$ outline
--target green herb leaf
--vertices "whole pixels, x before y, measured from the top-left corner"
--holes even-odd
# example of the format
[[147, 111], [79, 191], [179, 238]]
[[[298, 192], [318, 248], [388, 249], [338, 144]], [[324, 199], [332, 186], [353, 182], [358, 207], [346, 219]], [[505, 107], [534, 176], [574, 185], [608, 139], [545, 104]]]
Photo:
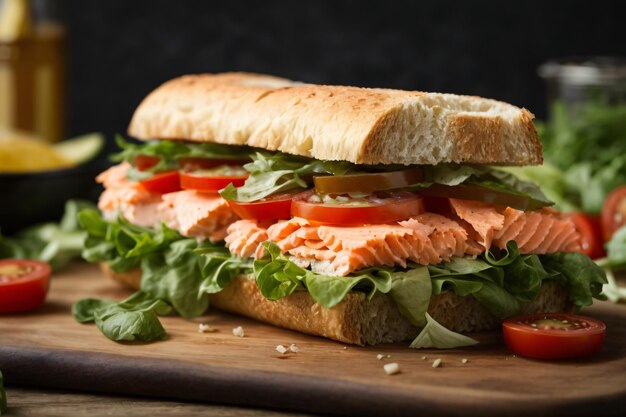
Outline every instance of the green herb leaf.
[[215, 245], [210, 246], [204, 247], [194, 250], [199, 257], [199, 262], [202, 279], [199, 289], [199, 294], [212, 294], [217, 293], [224, 289], [234, 278], [241, 274], [246, 274], [252, 272], [253, 264], [251, 260], [233, 257], [225, 246]]
[[103, 309], [112, 305], [116, 302], [111, 300], [91, 299], [82, 299], [72, 305], [72, 314], [75, 320], [81, 323], [95, 322], [96, 311]]
[[427, 313], [425, 315], [427, 323], [416, 338], [410, 345], [411, 348], [431, 348], [446, 349], [471, 346], [479, 343], [478, 341], [469, 337], [450, 331], [437, 322]]
[[611, 239], [606, 245], [608, 261], [608, 266], [615, 268], [621, 268], [626, 267], [626, 226], [622, 226], [621, 228], [616, 231], [613, 235]]
[[55, 270], [61, 268], [73, 259], [79, 257], [84, 246], [84, 241], [87, 235], [80, 227], [76, 219], [78, 211], [95, 207], [91, 202], [76, 200], [70, 200], [66, 202], [64, 215], [59, 223], [46, 223], [33, 226], [20, 232], [11, 238], [0, 235], [0, 258], [24, 258], [40, 260], [49, 263]]

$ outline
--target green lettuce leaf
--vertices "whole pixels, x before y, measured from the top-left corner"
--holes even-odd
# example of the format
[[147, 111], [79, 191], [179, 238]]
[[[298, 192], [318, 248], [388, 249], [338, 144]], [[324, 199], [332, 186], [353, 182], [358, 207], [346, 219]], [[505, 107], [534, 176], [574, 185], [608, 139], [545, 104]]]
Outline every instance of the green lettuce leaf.
[[0, 258], [24, 258], [41, 260], [48, 263], [56, 270], [62, 267], [72, 260], [80, 256], [84, 243], [87, 234], [81, 229], [76, 219], [77, 214], [80, 210], [95, 207], [91, 202], [76, 200], [70, 200], [66, 202], [64, 214], [59, 223], [46, 223], [33, 226], [26, 229], [11, 237], [5, 237], [0, 234]]
[[87, 299], [76, 302], [72, 308], [72, 312], [76, 320], [82, 323], [94, 322], [99, 330], [108, 338], [115, 341], [141, 341], [146, 342], [166, 338], [166, 333], [157, 316], [169, 314], [172, 310], [170, 306], [161, 300], [154, 298], [143, 292], [138, 292], [121, 302], [117, 303], [110, 301]]
[[135, 180], [139, 180], [147, 178], [151, 176], [156, 172], [179, 169], [181, 168], [178, 159], [185, 157], [194, 157], [225, 160], [245, 160], [249, 159], [249, 155], [255, 151], [251, 148], [246, 146], [237, 146], [212, 143], [187, 143], [163, 140], [139, 143], [137, 144], [126, 141], [121, 135], [116, 135], [116, 142], [122, 150], [118, 153], [113, 155], [110, 159], [116, 162], [126, 161], [133, 165], [134, 161], [137, 156], [152, 156], [161, 158], [155, 166], [143, 171], [139, 171], [133, 167], [127, 175], [129, 179]]
[[425, 323], [424, 313], [427, 309], [431, 292], [428, 272], [425, 267], [417, 266], [406, 271], [395, 271], [383, 268], [369, 268], [344, 277], [322, 275], [300, 267], [293, 263], [283, 254], [275, 243], [264, 242], [265, 251], [264, 256], [254, 262], [254, 271], [257, 284], [262, 294], [270, 300], [276, 300], [287, 296], [298, 290], [307, 290], [313, 299], [324, 307], [331, 308], [341, 302], [349, 291], [354, 290], [365, 292], [370, 300], [378, 293], [389, 294], [399, 306], [401, 312], [414, 323], [419, 326]]
[[234, 278], [241, 274], [247, 274], [252, 272], [253, 264], [252, 260], [232, 256], [226, 247], [219, 245], [211, 245], [194, 250], [199, 257], [200, 268], [202, 279], [199, 289], [199, 294], [212, 294], [217, 293], [224, 289]]
[[219, 193], [224, 199], [248, 202], [259, 200], [275, 193], [307, 188], [311, 182], [313, 174], [324, 175], [322, 174], [343, 175], [351, 171], [354, 165], [348, 162], [336, 161], [325, 161], [279, 153], [272, 154], [257, 152], [253, 158], [253, 162], [247, 164], [243, 167], [251, 173], [243, 186], [236, 188], [231, 184]]
[[425, 315], [427, 323], [416, 338], [410, 345], [411, 348], [435, 348], [442, 349], [464, 347], [475, 345], [480, 343], [476, 340], [458, 333], [453, 332], [447, 329], [437, 322], [427, 313]]
[[7, 401], [6, 394], [4, 388], [3, 376], [1, 370], [0, 373], [0, 415], [5, 415], [7, 412]]

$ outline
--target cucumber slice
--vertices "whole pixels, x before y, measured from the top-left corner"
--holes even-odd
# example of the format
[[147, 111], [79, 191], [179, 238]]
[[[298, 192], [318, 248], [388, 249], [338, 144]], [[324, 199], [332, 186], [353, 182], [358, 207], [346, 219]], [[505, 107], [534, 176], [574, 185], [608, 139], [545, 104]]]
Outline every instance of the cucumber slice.
[[54, 149], [67, 160], [77, 165], [85, 163], [96, 157], [103, 148], [105, 140], [103, 134], [99, 133], [90, 133], [60, 142], [54, 145]]

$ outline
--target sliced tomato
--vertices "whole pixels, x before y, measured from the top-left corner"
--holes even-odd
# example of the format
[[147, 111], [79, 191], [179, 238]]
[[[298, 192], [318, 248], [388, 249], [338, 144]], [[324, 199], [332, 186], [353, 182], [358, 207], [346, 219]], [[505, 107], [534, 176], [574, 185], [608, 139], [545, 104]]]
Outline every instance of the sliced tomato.
[[180, 184], [183, 189], [191, 189], [206, 192], [217, 192], [231, 183], [234, 187], [239, 187], [243, 185], [249, 174], [240, 167], [234, 167], [231, 169], [225, 169], [223, 165], [221, 168], [210, 170], [205, 170], [188, 172], [184, 171], [180, 173]]
[[581, 252], [593, 259], [597, 259], [606, 255], [603, 245], [602, 233], [601, 232], [600, 221], [598, 217], [583, 213], [572, 213], [568, 215], [574, 224], [581, 237], [580, 246], [581, 244]]
[[39, 307], [43, 304], [48, 291], [51, 268], [47, 263], [33, 260], [17, 259], [0, 260], [0, 313], [22, 312], [32, 310]]
[[604, 343], [606, 326], [600, 321], [587, 317], [561, 313], [544, 313], [516, 317], [508, 319], [503, 322], [503, 336], [508, 348], [514, 353], [523, 356], [541, 359], [563, 359], [589, 356], [598, 352]]
[[181, 190], [180, 182], [179, 173], [178, 171], [170, 171], [168, 172], [160, 173], [156, 174], [149, 178], [140, 181], [141, 184], [149, 191], [161, 194], [164, 194]]
[[285, 193], [270, 196], [260, 200], [252, 202], [240, 202], [232, 200], [226, 200], [230, 208], [242, 219], [257, 220], [276, 220], [289, 219], [293, 194]]
[[139, 155], [133, 159], [133, 165], [140, 171], [145, 171], [151, 168], [157, 164], [160, 160], [160, 158], [155, 156]]
[[350, 225], [383, 224], [406, 219], [424, 212], [424, 206], [422, 198], [414, 193], [404, 191], [400, 192], [381, 192], [369, 196], [358, 198], [346, 196], [339, 196], [331, 198], [317, 194], [313, 189], [296, 195], [292, 202], [291, 212], [292, 216], [301, 217], [319, 224]]
[[214, 159], [207, 158], [191, 157], [184, 157], [177, 159], [182, 169], [186, 171], [205, 170], [211, 169], [220, 166], [224, 165], [235, 166], [241, 166], [245, 164], [250, 161], [242, 160]]
[[402, 188], [423, 181], [423, 173], [421, 169], [416, 168], [411, 169], [386, 172], [352, 174], [348, 175], [326, 176], [313, 177], [316, 191], [323, 194], [371, 193], [377, 191], [381, 191]]
[[603, 237], [605, 241], [609, 241], [614, 233], [626, 223], [626, 185], [617, 188], [608, 195], [604, 203], [601, 216], [602, 228]]

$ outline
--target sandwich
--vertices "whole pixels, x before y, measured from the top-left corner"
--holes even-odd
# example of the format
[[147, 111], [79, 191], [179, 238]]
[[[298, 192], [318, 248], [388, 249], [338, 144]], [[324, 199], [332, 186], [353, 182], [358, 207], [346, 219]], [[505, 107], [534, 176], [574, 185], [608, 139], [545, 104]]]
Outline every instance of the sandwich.
[[118, 139], [121, 150], [113, 159], [119, 163], [97, 177], [105, 189], [97, 210], [84, 210], [78, 219], [88, 234], [83, 255], [88, 261], [100, 263], [105, 274], [137, 291], [122, 302], [90, 299], [78, 301], [72, 311], [79, 322], [93, 322], [112, 340], [159, 340], [167, 335], [157, 316], [174, 312], [186, 318], [200, 316], [210, 307], [278, 326], [357, 345], [412, 341], [411, 347], [457, 347], [477, 343], [463, 333], [497, 329], [505, 318], [524, 313], [568, 312], [591, 304], [594, 297], [600, 299], [605, 273], [580, 251], [580, 235], [567, 216], [551, 208], [551, 204], [535, 185], [516, 179], [505, 167], [542, 164], [542, 148], [529, 111], [496, 100], [448, 94], [303, 84], [271, 76], [242, 73], [184, 76], [165, 83], [148, 95], [134, 113], [127, 133], [139, 143]]

